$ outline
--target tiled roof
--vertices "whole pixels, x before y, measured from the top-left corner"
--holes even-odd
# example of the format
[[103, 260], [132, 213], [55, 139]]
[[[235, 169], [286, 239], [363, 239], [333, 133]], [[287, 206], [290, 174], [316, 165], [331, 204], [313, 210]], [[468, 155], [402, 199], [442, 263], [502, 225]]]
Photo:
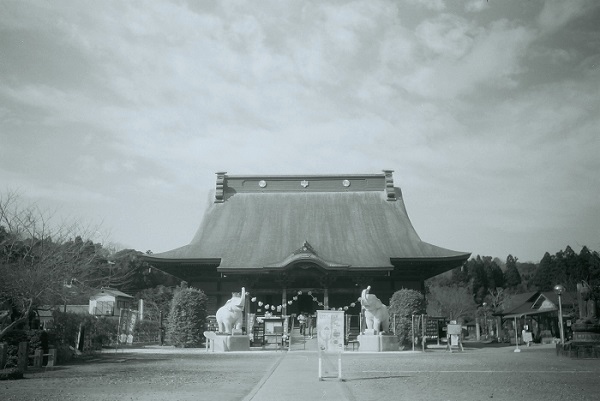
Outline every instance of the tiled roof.
[[116, 289], [105, 287], [103, 288], [102, 288], [91, 296], [91, 298], [93, 298], [101, 296], [105, 294], [111, 295], [115, 297], [118, 297], [133, 298], [133, 296], [127, 294], [120, 291]]
[[311, 252], [303, 257], [316, 259], [329, 268], [392, 268], [391, 260], [437, 260], [456, 261], [455, 266], [460, 266], [471, 254], [447, 249], [421, 241], [408, 217], [400, 189], [392, 185], [390, 172], [381, 175], [347, 176], [224, 176], [216, 191], [221, 193], [207, 209], [200, 227], [190, 244], [170, 251], [145, 257], [149, 261], [220, 260], [220, 270], [280, 266], [295, 259], [306, 243], [311, 246]]

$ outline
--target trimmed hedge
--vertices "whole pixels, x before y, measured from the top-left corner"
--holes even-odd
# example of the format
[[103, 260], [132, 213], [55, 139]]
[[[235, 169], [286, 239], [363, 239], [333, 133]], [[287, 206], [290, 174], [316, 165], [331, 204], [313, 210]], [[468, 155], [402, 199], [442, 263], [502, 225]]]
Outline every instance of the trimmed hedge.
[[[426, 301], [424, 295], [419, 291], [407, 289], [402, 289], [394, 293], [390, 299], [390, 304], [389, 309], [390, 315], [396, 315], [395, 326], [395, 332], [398, 337], [400, 344], [404, 346], [412, 346], [412, 315], [418, 315], [426, 313]], [[421, 333], [414, 333], [417, 337], [421, 337]]]
[[171, 303], [171, 307], [168, 320], [167, 333], [167, 341], [176, 346], [181, 347], [198, 347], [202, 344], [207, 312], [207, 297], [202, 290], [192, 288], [183, 288], [176, 292]]

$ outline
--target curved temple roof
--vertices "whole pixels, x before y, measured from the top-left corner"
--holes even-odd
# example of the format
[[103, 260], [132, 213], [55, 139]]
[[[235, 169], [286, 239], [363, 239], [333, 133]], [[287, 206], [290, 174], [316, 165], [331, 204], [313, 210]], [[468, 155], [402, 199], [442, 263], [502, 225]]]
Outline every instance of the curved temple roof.
[[200, 227], [190, 244], [167, 252], [145, 257], [150, 262], [217, 263], [220, 271], [255, 269], [280, 269], [302, 260], [309, 260], [327, 269], [357, 269], [392, 270], [393, 264], [416, 261], [449, 262], [454, 267], [463, 263], [471, 254], [446, 249], [421, 241], [410, 221], [399, 188], [393, 186], [391, 171], [385, 169], [384, 174], [366, 175], [272, 176], [228, 176], [224, 173], [218, 173], [215, 200], [207, 209]]

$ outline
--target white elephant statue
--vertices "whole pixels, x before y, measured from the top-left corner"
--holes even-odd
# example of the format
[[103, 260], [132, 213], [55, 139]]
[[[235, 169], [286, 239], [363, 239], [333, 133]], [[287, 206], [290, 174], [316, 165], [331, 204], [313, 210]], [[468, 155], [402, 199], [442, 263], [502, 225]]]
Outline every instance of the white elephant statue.
[[219, 330], [220, 333], [233, 334], [233, 329], [242, 329], [243, 315], [243, 309], [244, 311], [246, 293], [244, 286], [242, 289], [241, 294], [234, 294], [216, 313], [216, 318]]
[[367, 289], [363, 290], [361, 294], [360, 300], [364, 313], [367, 329], [374, 329], [376, 334], [387, 331], [389, 327], [389, 314], [387, 306], [382, 303], [377, 296], [369, 293], [370, 289], [370, 285]]

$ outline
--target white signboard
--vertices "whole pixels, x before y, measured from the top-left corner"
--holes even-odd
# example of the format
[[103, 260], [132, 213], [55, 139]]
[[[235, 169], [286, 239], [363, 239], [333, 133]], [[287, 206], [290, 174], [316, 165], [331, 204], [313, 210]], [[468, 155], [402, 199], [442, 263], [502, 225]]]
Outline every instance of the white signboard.
[[344, 311], [332, 311], [317, 310], [317, 334], [319, 351], [326, 352], [342, 352], [344, 349]]

